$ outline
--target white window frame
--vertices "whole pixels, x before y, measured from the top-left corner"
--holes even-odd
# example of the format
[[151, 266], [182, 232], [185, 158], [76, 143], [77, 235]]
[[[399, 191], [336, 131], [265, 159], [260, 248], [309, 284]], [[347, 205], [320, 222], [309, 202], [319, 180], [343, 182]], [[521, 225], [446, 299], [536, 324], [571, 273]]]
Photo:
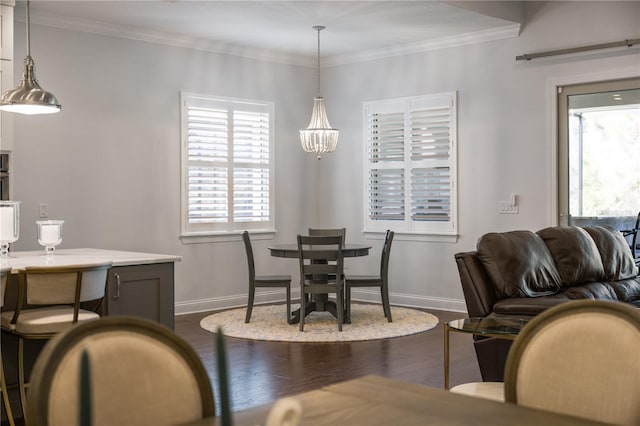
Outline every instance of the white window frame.
[[[225, 97], [182, 92], [180, 96], [181, 114], [181, 237], [184, 242], [200, 242], [217, 241], [226, 237], [235, 236], [244, 230], [248, 230], [253, 233], [275, 233], [275, 219], [274, 190], [275, 186], [274, 165], [274, 102], [267, 101]], [[220, 110], [225, 110], [229, 112], [227, 148], [228, 162], [224, 160], [205, 162], [205, 166], [209, 167], [226, 168], [228, 181], [226, 192], [229, 216], [227, 221], [198, 223], [189, 219], [189, 171], [203, 162], [189, 161], [189, 131], [188, 112], [190, 107]], [[267, 113], [269, 122], [268, 137], [268, 164], [240, 163], [233, 160], [233, 134], [232, 115], [233, 111]], [[268, 219], [264, 221], [240, 221], [236, 220], [238, 212], [234, 212], [234, 194], [233, 171], [243, 167], [260, 168], [268, 171]]]
[[[458, 233], [457, 190], [457, 91], [391, 99], [363, 102], [364, 168], [364, 233], [379, 233], [389, 229], [401, 235], [405, 234], [405, 240], [414, 238], [436, 241], [455, 241]], [[449, 211], [448, 220], [413, 220], [412, 215], [412, 203], [411, 182], [412, 170], [425, 169], [433, 169], [448, 170]], [[411, 160], [411, 119], [412, 113], [435, 109], [449, 109], [449, 152], [447, 158], [425, 159], [416, 162]], [[370, 179], [372, 169], [379, 169], [390, 168], [404, 171], [404, 220], [371, 219], [370, 204], [372, 187]], [[402, 114], [404, 119], [403, 147], [398, 152], [404, 151], [402, 156], [397, 160], [388, 160], [376, 163], [370, 159], [370, 147], [372, 142], [370, 138], [369, 118], [371, 114]]]

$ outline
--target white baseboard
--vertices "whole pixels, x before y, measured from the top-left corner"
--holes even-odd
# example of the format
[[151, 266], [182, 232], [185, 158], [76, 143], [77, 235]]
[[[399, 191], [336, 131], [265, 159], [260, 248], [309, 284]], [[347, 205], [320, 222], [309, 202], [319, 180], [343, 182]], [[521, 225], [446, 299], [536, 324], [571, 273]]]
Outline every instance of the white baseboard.
[[[467, 311], [465, 301], [457, 299], [450, 299], [416, 295], [396, 293], [390, 293], [389, 296], [391, 305], [418, 308], [450, 311], [466, 313]], [[368, 290], [357, 289], [359, 290], [352, 290], [352, 300], [357, 301], [361, 301], [377, 303], [381, 303], [380, 291], [376, 289]]]
[[[464, 300], [440, 298], [396, 293], [390, 293], [390, 301], [392, 305], [427, 309], [442, 310], [457, 312], [466, 313], [466, 305]], [[246, 306], [247, 302], [247, 295], [235, 295], [225, 297], [179, 302], [175, 303], [175, 314], [178, 315], [201, 312], [227, 309]], [[255, 304], [276, 303], [285, 301], [285, 297], [282, 290], [258, 291], [255, 297]], [[352, 300], [376, 303], [380, 303], [380, 295], [379, 291], [373, 290], [352, 290]], [[292, 290], [291, 296], [293, 300], [299, 299], [299, 290]]]

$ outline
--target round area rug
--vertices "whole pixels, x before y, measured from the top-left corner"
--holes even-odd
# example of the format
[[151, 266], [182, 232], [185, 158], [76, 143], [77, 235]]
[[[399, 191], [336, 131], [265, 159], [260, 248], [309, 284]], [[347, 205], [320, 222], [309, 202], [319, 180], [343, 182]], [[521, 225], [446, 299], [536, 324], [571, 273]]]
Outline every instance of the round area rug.
[[210, 315], [201, 320], [200, 324], [203, 329], [215, 333], [220, 325], [224, 334], [230, 337], [258, 340], [298, 342], [333, 342], [356, 341], [379, 339], [410, 335], [428, 330], [438, 325], [438, 318], [431, 314], [414, 309], [395, 307], [391, 308], [393, 322], [389, 323], [384, 316], [381, 305], [355, 304], [352, 308], [351, 314], [352, 324], [343, 324], [343, 332], [338, 331], [336, 319], [329, 312], [313, 312], [306, 317], [303, 333], [299, 331], [299, 324], [287, 324], [285, 318], [286, 305], [276, 305], [254, 306], [250, 323], [245, 323], [246, 308], [233, 309]]

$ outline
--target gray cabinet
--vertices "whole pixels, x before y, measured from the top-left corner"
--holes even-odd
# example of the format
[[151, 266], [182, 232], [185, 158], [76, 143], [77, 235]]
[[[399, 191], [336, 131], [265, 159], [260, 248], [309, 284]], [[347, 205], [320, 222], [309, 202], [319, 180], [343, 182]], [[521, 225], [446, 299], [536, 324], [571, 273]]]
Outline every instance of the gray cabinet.
[[110, 269], [108, 278], [106, 296], [106, 314], [110, 316], [119, 315], [135, 316], [140, 317], [158, 322], [172, 329], [174, 328], [174, 262], [124, 266], [115, 266]]

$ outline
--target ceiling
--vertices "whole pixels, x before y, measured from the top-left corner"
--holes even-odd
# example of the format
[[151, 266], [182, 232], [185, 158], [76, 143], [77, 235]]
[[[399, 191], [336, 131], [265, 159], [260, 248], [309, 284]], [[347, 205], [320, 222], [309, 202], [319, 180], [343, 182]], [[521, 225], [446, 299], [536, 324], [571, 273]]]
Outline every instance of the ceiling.
[[[323, 66], [339, 64], [451, 46], [517, 36], [521, 28], [524, 7], [523, 2], [477, 1], [313, 1], [309, 0], [287, 1], [212, 1], [198, 0], [79, 1], [31, 0], [31, 23], [128, 38], [308, 66], [316, 66], [317, 34], [312, 25], [327, 26], [321, 33], [321, 53]], [[16, 0], [16, 20], [25, 22], [25, 1]]]

